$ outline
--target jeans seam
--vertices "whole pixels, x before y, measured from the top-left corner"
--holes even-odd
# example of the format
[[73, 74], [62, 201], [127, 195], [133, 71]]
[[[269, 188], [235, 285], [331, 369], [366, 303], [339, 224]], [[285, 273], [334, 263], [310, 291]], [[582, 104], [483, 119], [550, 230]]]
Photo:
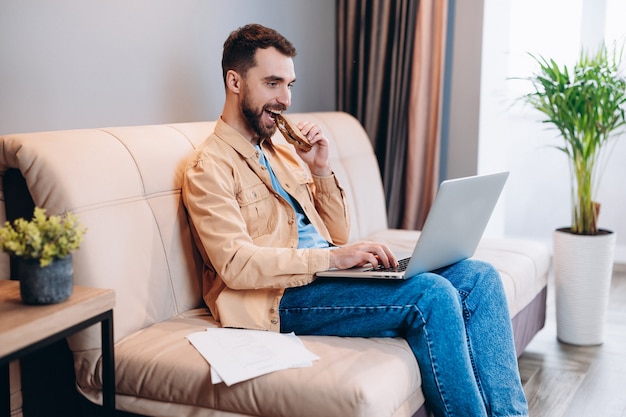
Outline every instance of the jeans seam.
[[330, 310], [379, 310], [396, 309], [398, 310], [408, 308], [415, 308], [415, 306], [411, 304], [401, 305], [379, 306], [328, 306], [320, 307], [322, 306], [308, 307], [283, 307], [279, 309], [279, 312], [300, 311]]
[[486, 397], [479, 375], [478, 370], [476, 366], [474, 352], [470, 337], [467, 328], [467, 324], [468, 324], [472, 314], [466, 302], [467, 298], [469, 297], [470, 293], [464, 290], [458, 289], [457, 290], [459, 294], [462, 307], [465, 326], [466, 342], [470, 359], [470, 363], [473, 371], [477, 386], [478, 390], [485, 405], [487, 407]]
[[[472, 369], [476, 381], [477, 387], [485, 405], [487, 405], [486, 398], [475, 362], [475, 357], [474, 352], [469, 335], [466, 327], [465, 331], [466, 335], [466, 341]], [[463, 307], [464, 315], [467, 318], [466, 325], [471, 315], [464, 302], [462, 303]]]
[[426, 340], [426, 344], [428, 349], [428, 353], [430, 357], [431, 369], [435, 383], [437, 387], [437, 391], [439, 395], [441, 403], [445, 409], [446, 416], [450, 414], [450, 408], [448, 403], [446, 399], [446, 393], [444, 389], [439, 380], [436, 362], [433, 355], [431, 347], [432, 345], [428, 330], [426, 326], [426, 322], [424, 318], [424, 315], [417, 305], [411, 306], [418, 312], [420, 320], [422, 324], [422, 331]]

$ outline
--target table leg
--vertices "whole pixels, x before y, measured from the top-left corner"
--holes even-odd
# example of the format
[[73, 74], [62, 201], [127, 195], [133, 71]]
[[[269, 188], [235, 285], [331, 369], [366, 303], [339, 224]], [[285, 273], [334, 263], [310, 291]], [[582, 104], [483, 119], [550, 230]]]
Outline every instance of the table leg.
[[116, 407], [115, 402], [116, 401], [115, 394], [115, 373], [114, 350], [113, 323], [113, 313], [111, 309], [106, 316], [108, 317], [101, 322], [102, 354], [102, 359], [103, 403], [103, 407], [109, 416], [114, 416]]
[[9, 363], [0, 365], [0, 389], [2, 392], [0, 395], [0, 412], [2, 416], [10, 417], [11, 411], [10, 397], [11, 393], [10, 384], [10, 376]]

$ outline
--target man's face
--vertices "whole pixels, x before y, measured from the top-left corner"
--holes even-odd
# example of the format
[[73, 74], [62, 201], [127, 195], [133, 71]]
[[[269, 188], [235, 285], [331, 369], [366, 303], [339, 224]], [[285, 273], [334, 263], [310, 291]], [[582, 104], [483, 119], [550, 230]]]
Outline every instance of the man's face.
[[255, 55], [257, 65], [249, 69], [242, 83], [240, 104], [242, 113], [252, 129], [261, 138], [271, 137], [276, 131], [276, 125], [271, 111], [281, 112], [287, 109], [291, 103], [291, 88], [295, 81], [295, 72], [292, 58], [285, 56], [272, 47], [267, 49], [258, 49]]

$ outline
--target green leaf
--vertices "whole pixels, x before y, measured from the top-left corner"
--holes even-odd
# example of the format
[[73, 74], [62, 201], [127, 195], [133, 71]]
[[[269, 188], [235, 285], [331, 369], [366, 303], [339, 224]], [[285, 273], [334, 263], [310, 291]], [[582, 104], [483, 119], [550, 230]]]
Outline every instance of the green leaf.
[[73, 213], [67, 212], [61, 215], [47, 216], [45, 208], [35, 207], [32, 219], [28, 221], [20, 217], [11, 223], [5, 222], [4, 227], [0, 228], [0, 250], [12, 255], [29, 259], [39, 259], [42, 267], [48, 265], [52, 260], [64, 258], [72, 252], [79, 248], [86, 230], [79, 222], [77, 218]]
[[522, 96], [523, 100], [544, 115], [542, 122], [554, 126], [560, 133], [565, 144], [554, 147], [565, 153], [570, 161], [572, 184], [572, 200], [573, 210], [572, 229], [583, 234], [596, 234], [597, 228], [598, 204], [592, 200], [598, 180], [604, 167], [597, 164], [599, 154], [611, 139], [615, 137], [626, 124], [625, 114], [626, 94], [626, 79], [621, 68], [623, 49], [610, 51], [604, 45], [594, 54], [589, 54], [582, 50], [578, 60], [573, 67], [561, 66], [554, 60], [528, 53], [538, 66], [538, 71], [528, 78], [532, 85], [534, 92]]

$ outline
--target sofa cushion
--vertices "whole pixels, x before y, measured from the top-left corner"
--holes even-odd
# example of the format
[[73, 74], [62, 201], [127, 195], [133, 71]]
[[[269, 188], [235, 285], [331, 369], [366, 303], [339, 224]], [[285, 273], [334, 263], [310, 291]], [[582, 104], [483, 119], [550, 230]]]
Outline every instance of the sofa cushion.
[[[209, 364], [185, 338], [188, 334], [217, 326], [205, 309], [196, 309], [143, 329], [117, 343], [115, 348], [118, 403], [123, 409], [149, 415], [160, 415], [158, 403], [171, 402], [169, 409], [180, 404], [179, 415], [193, 415], [214, 416], [212, 409], [253, 416], [313, 417], [382, 416], [406, 415], [409, 410], [415, 410], [424, 401], [420, 386], [421, 382], [416, 360], [404, 339], [320, 337], [306, 336], [300, 337], [307, 348], [320, 357], [311, 367], [286, 370], [272, 373], [233, 385], [229, 387], [222, 383], [215, 385], [211, 383]], [[77, 381], [80, 390], [94, 401], [100, 401], [100, 380], [84, 379]], [[78, 376], [94, 374], [82, 372]]]

